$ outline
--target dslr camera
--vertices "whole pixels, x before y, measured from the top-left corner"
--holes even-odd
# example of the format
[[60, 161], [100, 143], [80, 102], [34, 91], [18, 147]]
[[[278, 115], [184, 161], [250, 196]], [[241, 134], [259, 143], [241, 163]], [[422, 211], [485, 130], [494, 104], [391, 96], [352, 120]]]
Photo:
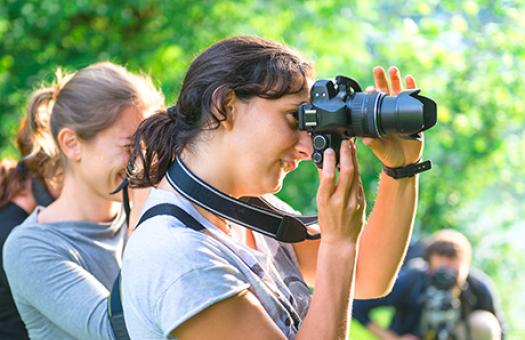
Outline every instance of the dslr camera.
[[437, 118], [437, 105], [432, 99], [419, 95], [420, 89], [403, 90], [398, 96], [388, 96], [380, 92], [371, 93], [363, 92], [359, 84], [353, 79], [338, 75], [334, 80], [317, 80], [312, 87], [310, 103], [299, 105], [298, 114], [299, 129], [310, 132], [314, 150], [311, 158], [318, 167], [322, 167], [324, 149], [333, 148], [339, 158], [339, 151], [342, 140], [356, 136], [365, 137], [380, 138], [385, 135], [394, 133], [409, 138], [420, 138], [419, 133], [435, 125]]
[[455, 330], [456, 325], [460, 322], [461, 316], [461, 304], [458, 298], [452, 295], [452, 289], [456, 286], [457, 272], [453, 269], [446, 267], [442, 267], [434, 272], [430, 273], [429, 280], [429, 285], [424, 296], [425, 299], [421, 322], [421, 332], [423, 339], [444, 340], [456, 339]]

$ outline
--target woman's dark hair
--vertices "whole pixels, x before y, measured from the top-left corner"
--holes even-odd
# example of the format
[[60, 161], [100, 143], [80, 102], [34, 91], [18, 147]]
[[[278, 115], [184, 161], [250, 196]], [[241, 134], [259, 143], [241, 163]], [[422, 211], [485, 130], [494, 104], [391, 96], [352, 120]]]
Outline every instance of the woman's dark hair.
[[227, 118], [226, 101], [233, 94], [240, 99], [259, 97], [270, 99], [277, 99], [285, 95], [298, 93], [307, 87], [307, 78], [313, 77], [311, 65], [303, 60], [294, 50], [277, 43], [254, 36], [240, 36], [223, 40], [211, 46], [194, 60], [187, 71], [177, 103], [165, 111], [159, 112], [143, 121], [135, 134], [134, 145], [131, 155], [131, 162], [135, 167], [130, 180], [131, 185], [135, 187], [154, 186], [161, 180], [175, 156], [192, 143], [201, 131], [218, 128], [221, 122]]

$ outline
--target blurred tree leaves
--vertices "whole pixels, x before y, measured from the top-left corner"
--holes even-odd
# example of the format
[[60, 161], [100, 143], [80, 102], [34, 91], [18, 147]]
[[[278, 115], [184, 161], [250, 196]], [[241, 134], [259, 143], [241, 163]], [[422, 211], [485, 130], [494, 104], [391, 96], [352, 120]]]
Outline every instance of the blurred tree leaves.
[[[522, 1], [499, 0], [437, 1], [408, 0], [402, 3], [392, 0], [364, 1], [234, 0], [139, 0], [117, 1], [87, 0], [5, 0], [0, 3], [0, 139], [2, 155], [15, 155], [10, 143], [30, 92], [44, 81], [50, 81], [57, 67], [74, 70], [104, 59], [127, 65], [130, 69], [148, 71], [166, 94], [168, 103], [173, 102], [186, 68], [197, 53], [218, 39], [237, 34], [255, 34], [292, 45], [315, 63], [318, 78], [326, 78], [341, 74], [352, 76], [365, 86], [373, 83], [371, 72], [374, 65], [397, 65], [403, 73], [409, 72], [414, 75], [424, 94], [438, 101], [438, 126], [426, 132], [425, 158], [433, 159], [434, 169], [421, 175], [420, 201], [415, 234], [423, 235], [445, 226], [465, 231], [477, 248], [475, 262], [495, 277], [502, 290], [515, 291], [524, 282], [511, 273], [524, 264], [515, 258], [525, 251], [524, 246], [515, 241], [524, 229], [525, 169], [525, 115], [525, 46], [523, 42], [525, 30], [525, 5]], [[288, 177], [280, 196], [307, 212], [314, 212], [318, 173], [311, 164], [302, 164], [299, 169]], [[380, 166], [364, 145], [358, 145], [361, 170], [370, 209], [374, 200]], [[504, 298], [505, 307], [510, 308], [511, 296]], [[525, 307], [522, 295], [517, 308]]]

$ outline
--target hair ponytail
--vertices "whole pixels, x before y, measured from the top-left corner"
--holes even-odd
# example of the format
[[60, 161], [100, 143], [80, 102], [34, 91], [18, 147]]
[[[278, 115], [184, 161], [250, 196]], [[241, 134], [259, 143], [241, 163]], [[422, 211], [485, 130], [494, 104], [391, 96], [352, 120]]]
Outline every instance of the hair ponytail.
[[63, 85], [63, 79], [59, 78], [56, 84], [51, 87], [39, 89], [32, 96], [29, 102], [27, 114], [22, 120], [17, 136], [17, 145], [22, 157], [24, 164], [30, 173], [42, 179], [50, 179], [57, 176], [61, 169], [59, 149], [55, 143], [51, 134], [49, 122], [53, 104], [55, 99]]
[[24, 173], [18, 170], [16, 161], [7, 159], [0, 162], [0, 207], [2, 207], [8, 203], [15, 196], [23, 190], [25, 182], [25, 178]]
[[11, 160], [7, 159], [2, 161], [0, 165], [0, 207], [5, 205], [24, 190], [28, 177], [35, 176], [42, 179], [53, 177], [59, 173], [59, 154], [49, 130], [49, 122], [52, 105], [57, 92], [57, 85], [36, 90], [32, 95], [28, 103], [26, 115], [22, 119], [19, 126], [16, 137], [17, 148], [20, 154], [20, 161]]
[[131, 152], [130, 161], [134, 168], [130, 174], [130, 185], [133, 187], [145, 187], [154, 186], [160, 182], [177, 153], [181, 150], [179, 139], [178, 126], [174, 111], [177, 107], [170, 107], [168, 110], [160, 111], [142, 121], [134, 135], [133, 148]]

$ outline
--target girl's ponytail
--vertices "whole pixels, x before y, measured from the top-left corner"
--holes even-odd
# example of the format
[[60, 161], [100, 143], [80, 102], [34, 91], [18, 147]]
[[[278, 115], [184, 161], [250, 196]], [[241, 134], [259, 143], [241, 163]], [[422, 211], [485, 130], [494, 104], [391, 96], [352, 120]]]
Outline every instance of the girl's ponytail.
[[130, 176], [130, 183], [132, 187], [145, 187], [154, 186], [158, 184], [165, 174], [170, 164], [181, 148], [178, 139], [179, 136], [176, 118], [176, 107], [171, 107], [167, 110], [158, 112], [144, 120], [140, 125], [134, 136], [133, 149], [131, 153], [130, 162], [134, 168]]
[[38, 89], [34, 92], [29, 101], [26, 114], [22, 120], [19, 127], [16, 138], [17, 147], [21, 157], [20, 161], [8, 160], [3, 160], [0, 164], [0, 207], [5, 205], [24, 190], [28, 178], [32, 176], [36, 176], [42, 179], [49, 178], [53, 175], [57, 174], [59, 166], [59, 154], [52, 137], [50, 133], [49, 122], [52, 105], [57, 92], [57, 86]]

